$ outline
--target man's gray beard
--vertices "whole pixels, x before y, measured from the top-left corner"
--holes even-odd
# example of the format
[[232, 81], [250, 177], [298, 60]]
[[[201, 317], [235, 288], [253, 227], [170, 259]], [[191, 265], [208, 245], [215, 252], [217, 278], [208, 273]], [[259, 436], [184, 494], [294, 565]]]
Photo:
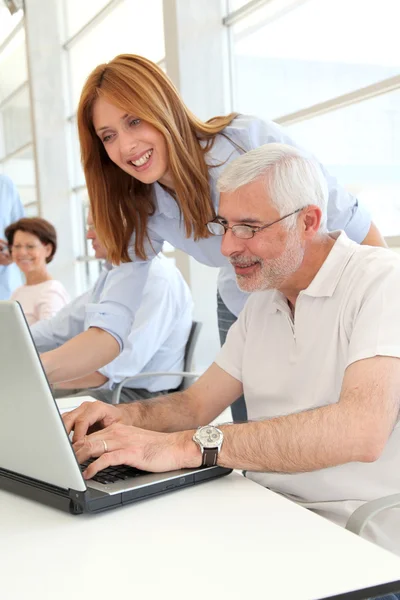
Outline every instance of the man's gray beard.
[[[236, 274], [237, 285], [243, 292], [251, 292], [275, 289], [279, 289], [285, 281], [297, 271], [301, 265], [304, 257], [304, 250], [301, 246], [297, 229], [292, 232], [289, 235], [286, 247], [283, 253], [280, 257], [265, 262], [260, 258], [256, 256], [251, 257], [253, 262], [258, 261], [261, 265], [256, 274], [242, 275]], [[236, 264], [240, 264], [239, 260]]]

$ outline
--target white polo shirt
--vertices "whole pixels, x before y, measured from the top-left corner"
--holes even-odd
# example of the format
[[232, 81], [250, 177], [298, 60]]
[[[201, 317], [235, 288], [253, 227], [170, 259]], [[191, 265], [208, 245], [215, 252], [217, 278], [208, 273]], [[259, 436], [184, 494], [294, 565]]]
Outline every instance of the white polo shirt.
[[[338, 402], [345, 370], [353, 362], [378, 355], [400, 357], [400, 257], [387, 249], [356, 245], [344, 233], [336, 232], [332, 234], [337, 240], [326, 260], [310, 285], [300, 293], [296, 302], [294, 321], [285, 297], [276, 290], [253, 293], [237, 321], [230, 330], [226, 342], [216, 360], [218, 366], [243, 383], [249, 420], [259, 420], [304, 411]], [[373, 463], [354, 462], [339, 466], [306, 473], [287, 474], [277, 473], [247, 473], [250, 478], [271, 489], [280, 493], [344, 526], [350, 514], [365, 501], [400, 492], [400, 425], [398, 421], [381, 457]], [[364, 536], [400, 554], [400, 508], [383, 511], [364, 531]]]

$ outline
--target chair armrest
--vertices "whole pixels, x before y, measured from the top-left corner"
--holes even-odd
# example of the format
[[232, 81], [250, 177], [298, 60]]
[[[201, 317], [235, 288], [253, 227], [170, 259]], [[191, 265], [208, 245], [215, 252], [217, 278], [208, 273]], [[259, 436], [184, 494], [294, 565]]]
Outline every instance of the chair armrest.
[[176, 371], [170, 372], [143, 372], [134, 376], [124, 378], [115, 388], [113, 392], [112, 400], [112, 404], [119, 404], [121, 391], [124, 386], [129, 382], [143, 377], [158, 376], [180, 376], [186, 378], [199, 378], [201, 374], [196, 372]]
[[400, 506], [400, 493], [397, 493], [383, 497], [367, 502], [355, 510], [349, 518], [345, 528], [359, 535], [360, 535], [368, 521], [382, 511], [386, 509], [395, 507], [396, 506]]

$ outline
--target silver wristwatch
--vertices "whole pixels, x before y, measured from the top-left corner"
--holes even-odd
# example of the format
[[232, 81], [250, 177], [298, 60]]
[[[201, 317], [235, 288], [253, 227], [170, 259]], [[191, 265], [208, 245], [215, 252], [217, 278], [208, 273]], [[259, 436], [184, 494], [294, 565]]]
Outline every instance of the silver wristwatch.
[[223, 442], [224, 436], [222, 431], [216, 427], [210, 425], [206, 426], [198, 427], [192, 439], [199, 446], [202, 453], [202, 466], [214, 466], [217, 464], [218, 456], [220, 450]]

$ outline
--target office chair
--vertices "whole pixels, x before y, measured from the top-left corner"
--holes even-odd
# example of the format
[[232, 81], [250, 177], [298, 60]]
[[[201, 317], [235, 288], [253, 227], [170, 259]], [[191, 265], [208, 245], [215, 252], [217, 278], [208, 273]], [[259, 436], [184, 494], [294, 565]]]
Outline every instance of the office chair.
[[200, 373], [191, 372], [193, 357], [201, 328], [201, 323], [193, 321], [187, 342], [185, 347], [184, 358], [184, 371], [160, 372], [143, 372], [134, 376], [125, 378], [114, 388], [112, 399], [112, 404], [119, 404], [121, 391], [122, 389], [127, 383], [143, 377], [158, 376], [179, 376], [183, 377], [181, 385], [174, 391], [183, 391], [189, 387], [191, 379], [197, 379], [200, 375]]
[[354, 511], [349, 518], [345, 528], [360, 536], [368, 521], [385, 509], [396, 507], [400, 507], [400, 493], [398, 493], [376, 499], [365, 503]]

